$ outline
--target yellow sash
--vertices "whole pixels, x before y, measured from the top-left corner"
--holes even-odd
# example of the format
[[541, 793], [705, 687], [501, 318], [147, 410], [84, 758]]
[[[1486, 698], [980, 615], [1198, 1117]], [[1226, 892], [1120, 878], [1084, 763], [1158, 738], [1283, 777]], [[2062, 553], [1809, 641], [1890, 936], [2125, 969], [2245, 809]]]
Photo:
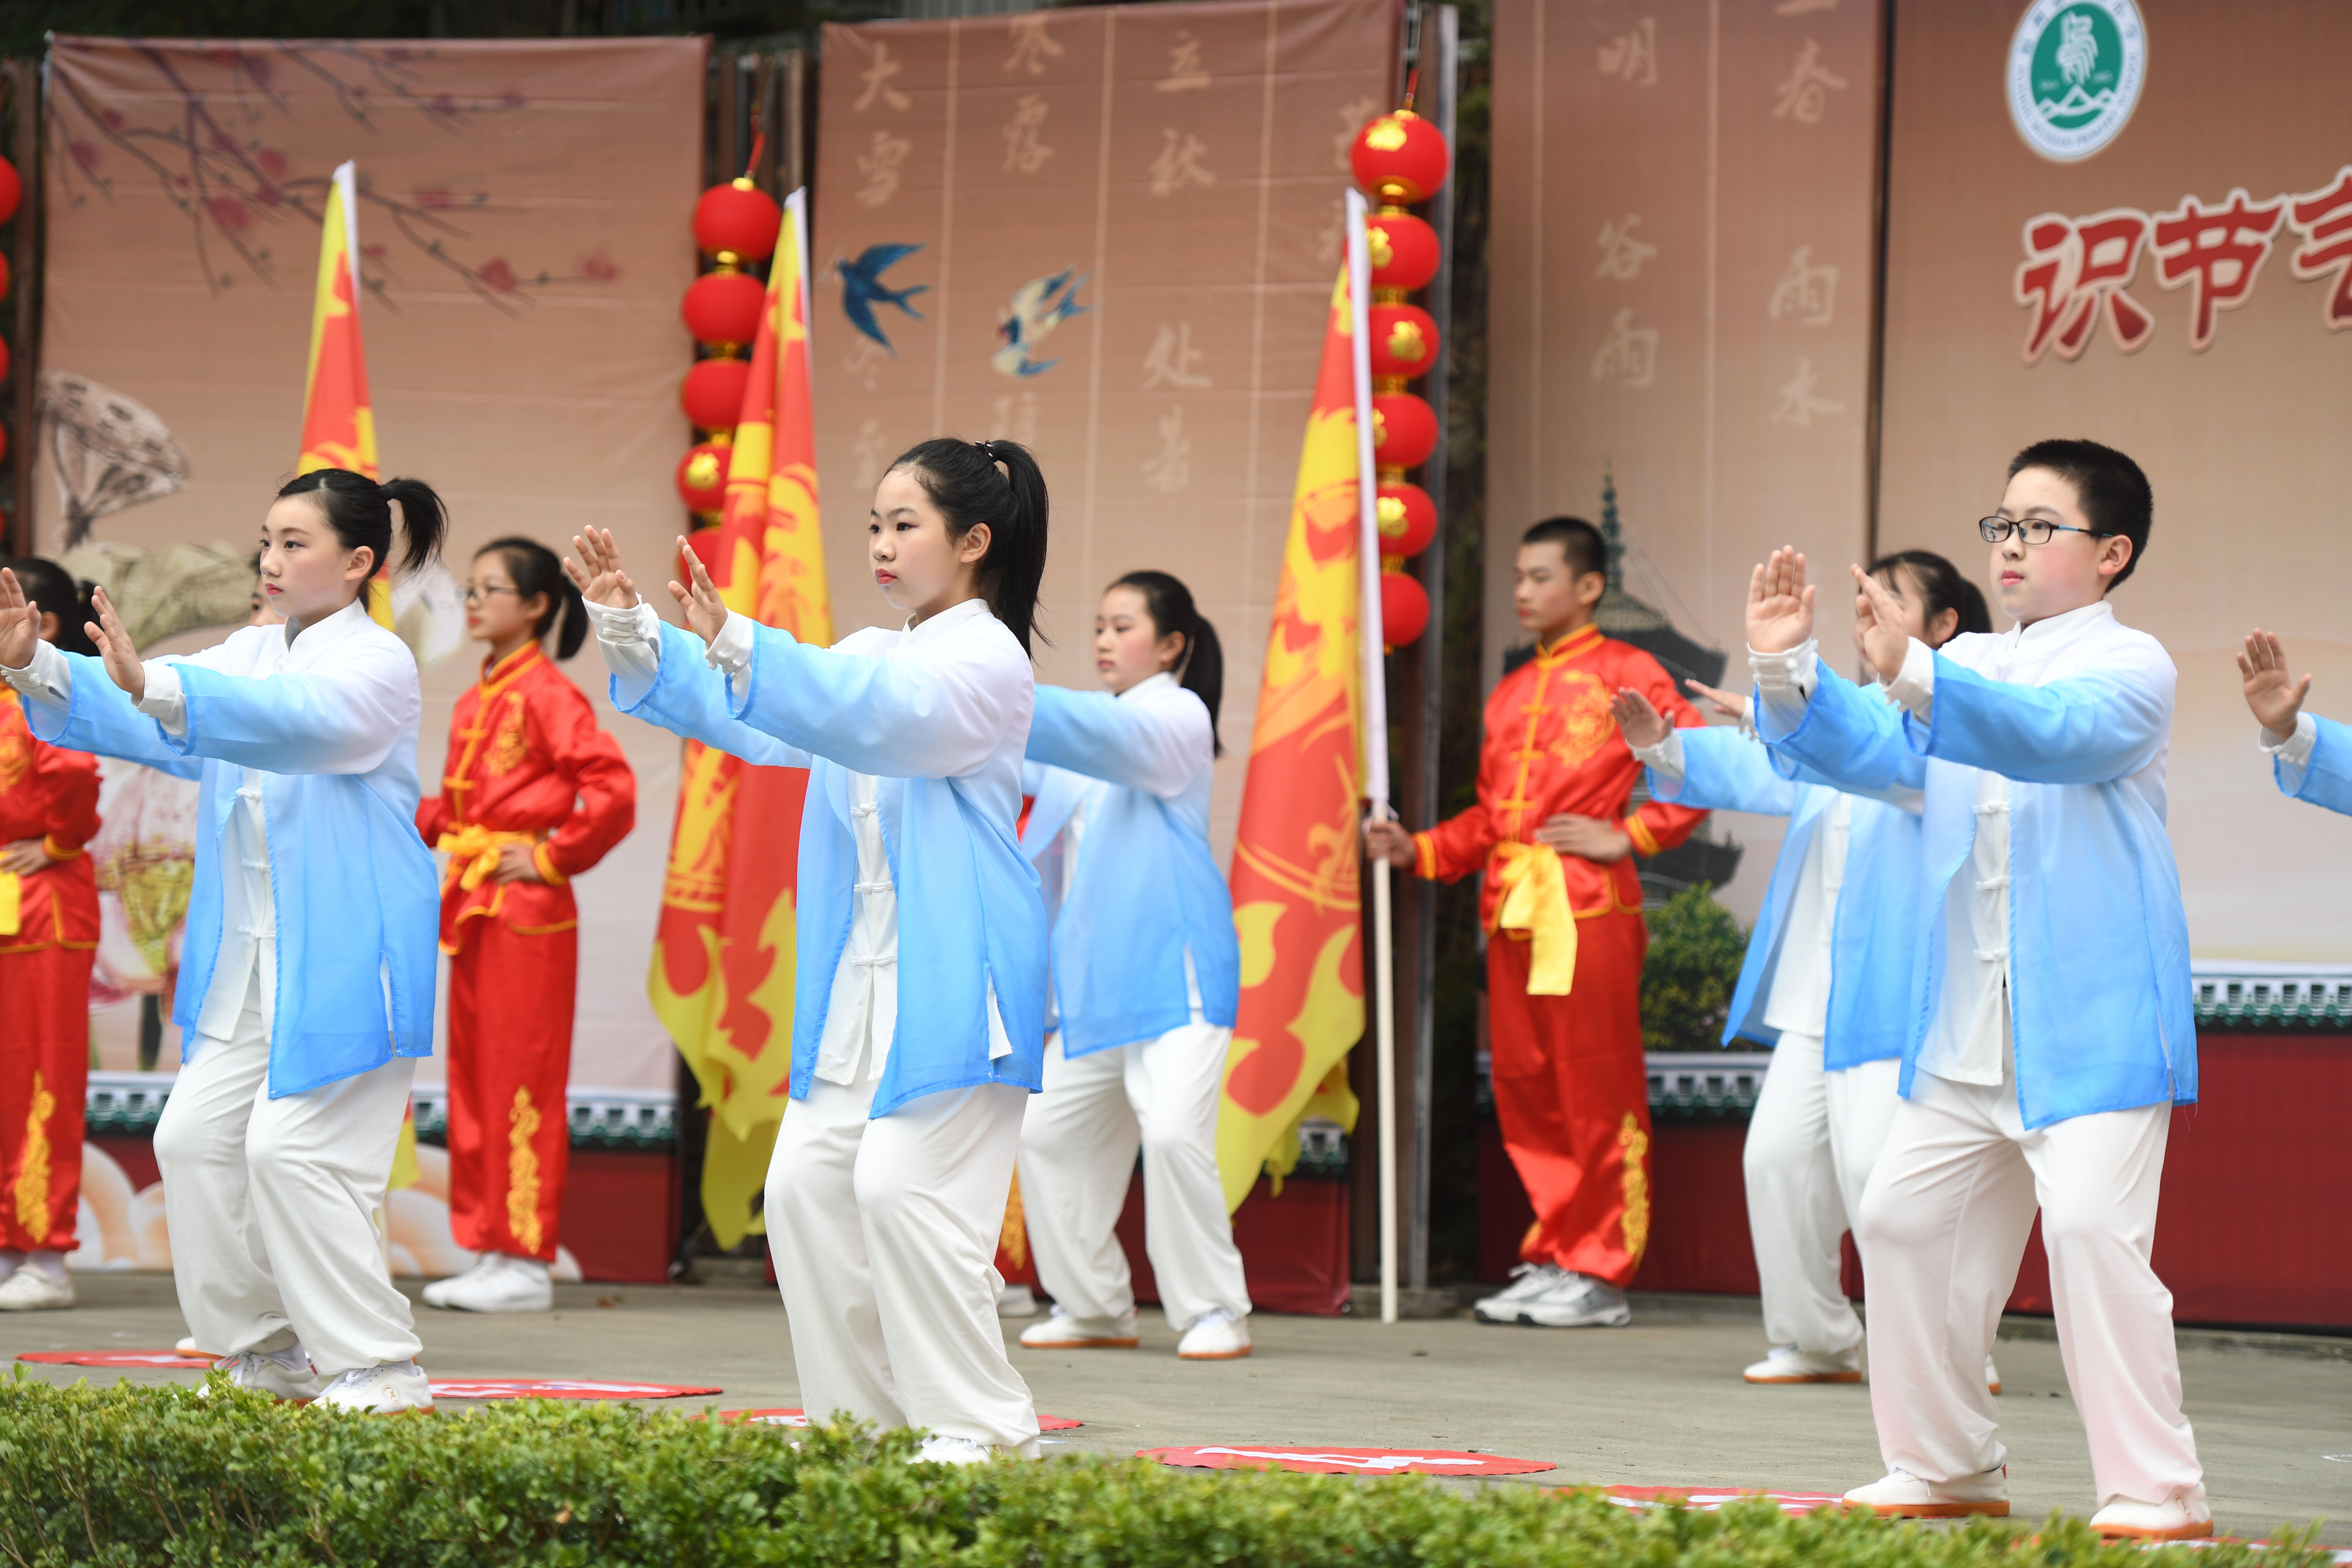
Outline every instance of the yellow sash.
[[455, 832], [442, 834], [435, 848], [452, 857], [443, 880], [445, 890], [453, 877], [464, 889], [470, 892], [499, 869], [501, 847], [509, 844], [534, 845], [540, 840], [537, 834], [490, 829], [478, 824], [467, 824]]
[[1496, 930], [1533, 941], [1527, 993], [1532, 995], [1567, 995], [1571, 992], [1578, 942], [1575, 922], [1569, 906], [1560, 856], [1546, 847], [1507, 840], [1496, 846], [1498, 879], [1503, 890], [1496, 919]]
[[21, 928], [21, 878], [17, 873], [0, 871], [0, 938], [18, 935]]

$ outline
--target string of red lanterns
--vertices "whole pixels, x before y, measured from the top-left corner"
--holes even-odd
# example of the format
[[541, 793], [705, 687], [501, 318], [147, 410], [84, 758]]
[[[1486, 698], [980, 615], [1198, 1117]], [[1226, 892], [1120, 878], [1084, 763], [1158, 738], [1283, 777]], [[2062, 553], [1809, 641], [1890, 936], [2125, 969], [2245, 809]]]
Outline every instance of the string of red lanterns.
[[[721, 510], [733, 435], [749, 384], [750, 367], [743, 352], [755, 337], [765, 300], [766, 286], [744, 268], [770, 258], [778, 240], [782, 215], [781, 206], [747, 174], [705, 191], [696, 204], [691, 226], [698, 247], [714, 264], [688, 287], [680, 311], [690, 334], [706, 352], [688, 371], [680, 385], [680, 405], [701, 435], [676, 468], [676, 484], [681, 499], [704, 524], [716, 523]], [[748, 166], [758, 166], [762, 139], [756, 136]]]
[[1406, 298], [1430, 285], [1441, 265], [1441, 241], [1431, 225], [1405, 209], [1433, 195], [1449, 175], [1450, 148], [1436, 125], [1412, 112], [1410, 87], [1402, 109], [1370, 120], [1356, 135], [1349, 154], [1356, 183], [1381, 205], [1366, 221], [1373, 290], [1369, 314], [1375, 458], [1379, 479], [1376, 519], [1382, 542], [1381, 588], [1384, 641], [1391, 647], [1412, 645], [1426, 631], [1432, 609], [1425, 589], [1402, 567], [1434, 542], [1439, 521], [1435, 502], [1422, 486], [1407, 481], [1406, 473], [1428, 462], [1440, 433], [1428, 402], [1405, 388], [1439, 363], [1440, 336], [1433, 318]]

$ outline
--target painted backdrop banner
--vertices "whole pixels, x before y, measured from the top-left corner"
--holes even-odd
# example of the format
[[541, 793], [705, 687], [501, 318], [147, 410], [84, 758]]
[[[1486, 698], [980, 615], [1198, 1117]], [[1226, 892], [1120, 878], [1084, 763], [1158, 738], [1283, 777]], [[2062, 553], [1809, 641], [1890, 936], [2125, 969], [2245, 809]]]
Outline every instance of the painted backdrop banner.
[[[61, 37], [50, 54], [40, 549], [112, 585], [153, 653], [207, 647], [246, 619], [251, 550], [270, 494], [295, 468], [325, 187], [337, 163], [357, 161], [362, 321], [383, 472], [427, 479], [452, 504], [450, 572], [462, 578], [473, 548], [497, 535], [522, 532], [560, 549], [584, 524], [614, 528], [643, 571], [666, 559], [682, 521], [669, 473], [688, 436], [675, 391], [692, 353], [677, 304], [696, 267], [687, 223], [700, 178], [704, 47], [698, 39], [512, 43], [177, 42]], [[639, 778], [641, 829], [581, 882], [581, 988], [574, 1084], [665, 1091], [673, 1082], [673, 1053], [644, 995], [678, 751], [673, 738], [612, 714], [593, 648], [569, 668], [623, 744]], [[173, 913], [184, 907], [193, 809], [161, 775], [110, 763], [100, 858], [108, 887], [96, 1030], [102, 1067], [138, 1067], [141, 1005], [167, 986], [177, 959]], [[477, 669], [447, 577], [406, 592], [402, 629], [428, 658], [419, 773], [437, 788], [452, 704]], [[157, 1066], [177, 1063], [177, 1033], [164, 1025]]]
[[[1512, 615], [1511, 572], [1519, 534], [1537, 519], [1566, 512], [1600, 521], [1604, 472], [1612, 468], [1629, 552], [1625, 587], [1704, 642], [1738, 651], [1748, 568], [1772, 546], [1797, 540], [1839, 567], [1864, 550], [1880, 44], [1878, 7], [1863, 0], [1725, 4], [1718, 0], [1498, 0], [1496, 15], [1485, 673], [1496, 679], [1503, 650], [1525, 640]], [[1754, 868], [1727, 889], [1727, 901], [1749, 918], [1780, 834], [1778, 823], [1741, 817], [1731, 826]], [[1823, 595], [1822, 644], [1838, 659], [1851, 617], [1843, 595]]]
[[2122, 447], [2147, 469], [2157, 503], [2147, 563], [2112, 597], [2117, 617], [2162, 639], [2180, 672], [2168, 772], [2169, 819], [2198, 957], [2340, 961], [2352, 952], [2352, 910], [2321, 868], [2352, 856], [2352, 823], [2279, 795], [2242, 700], [2231, 653], [2253, 625], [2280, 633], [2297, 673], [2315, 672], [2314, 710], [2352, 718], [2352, 633], [2343, 605], [2352, 542], [2344, 526], [2352, 452], [2342, 433], [2352, 362], [2352, 121], [2343, 111], [2340, 63], [2352, 49], [2352, 11], [2325, 0], [2257, 0], [2220, 7], [2183, 0], [1957, 1], [1904, 7], [1896, 32], [1892, 116], [1882, 534], [1885, 546], [1928, 545], [1981, 570], [1987, 556], [1969, 524], [1999, 503], [2008, 458], [2043, 436], [2086, 437]]
[[835, 620], [844, 632], [889, 618], [864, 565], [871, 489], [891, 457], [934, 434], [1018, 440], [1036, 449], [1053, 500], [1039, 679], [1092, 689], [1091, 624], [1099, 590], [1124, 571], [1156, 567], [1183, 577], [1219, 631], [1227, 661], [1213, 835], [1222, 861], [1231, 843], [1305, 426], [1340, 245], [1349, 139], [1392, 94], [1398, 11], [1391, 0], [1276, 0], [1245, 4], [1173, 4], [826, 28], [814, 247], [817, 434]]

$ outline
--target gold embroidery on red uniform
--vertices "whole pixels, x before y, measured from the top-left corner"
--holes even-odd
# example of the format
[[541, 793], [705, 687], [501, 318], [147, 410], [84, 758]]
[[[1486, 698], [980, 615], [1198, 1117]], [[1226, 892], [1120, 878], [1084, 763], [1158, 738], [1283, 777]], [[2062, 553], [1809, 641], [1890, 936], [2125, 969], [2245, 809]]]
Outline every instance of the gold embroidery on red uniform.
[[31, 740], [22, 732], [12, 730], [0, 733], [0, 791], [11, 790], [22, 784], [32, 770], [33, 752]]
[[510, 1234], [532, 1255], [540, 1252], [544, 1231], [540, 1215], [541, 1181], [540, 1163], [532, 1142], [543, 1123], [528, 1087], [518, 1087], [509, 1112], [508, 1220]]
[[1615, 722], [1610, 712], [1608, 690], [1599, 678], [1586, 671], [1570, 669], [1559, 672], [1559, 704], [1563, 713], [1559, 736], [1549, 748], [1549, 755], [1565, 768], [1577, 769], [1600, 752], [1615, 733]]
[[26, 1143], [13, 1194], [17, 1223], [36, 1243], [46, 1240], [50, 1233], [51, 1150], [47, 1127], [57, 1107], [56, 1097], [46, 1089], [41, 1073], [33, 1074], [33, 1089], [26, 1132]]
[[512, 691], [508, 694], [506, 707], [491, 742], [490, 750], [483, 763], [485, 773], [494, 777], [510, 773], [525, 760], [528, 754], [525, 718], [525, 700], [522, 691]]

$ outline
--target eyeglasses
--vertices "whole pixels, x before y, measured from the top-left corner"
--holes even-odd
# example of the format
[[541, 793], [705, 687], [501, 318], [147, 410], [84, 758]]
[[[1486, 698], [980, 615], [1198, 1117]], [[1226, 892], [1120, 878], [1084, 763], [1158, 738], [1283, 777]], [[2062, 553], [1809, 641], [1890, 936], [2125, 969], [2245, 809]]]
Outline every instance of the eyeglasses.
[[2057, 523], [2040, 518], [2015, 520], [1995, 515], [1979, 519], [1978, 525], [1981, 537], [1988, 542], [1998, 543], [2009, 538], [2013, 531], [2027, 546], [2046, 544], [2055, 532], [2078, 532], [2099, 537], [2112, 536], [2107, 531], [2080, 528]]
[[504, 584], [478, 585], [467, 583], [461, 591], [464, 604], [470, 607], [486, 601], [490, 595], [502, 593], [520, 595], [520, 590], [514, 586]]

